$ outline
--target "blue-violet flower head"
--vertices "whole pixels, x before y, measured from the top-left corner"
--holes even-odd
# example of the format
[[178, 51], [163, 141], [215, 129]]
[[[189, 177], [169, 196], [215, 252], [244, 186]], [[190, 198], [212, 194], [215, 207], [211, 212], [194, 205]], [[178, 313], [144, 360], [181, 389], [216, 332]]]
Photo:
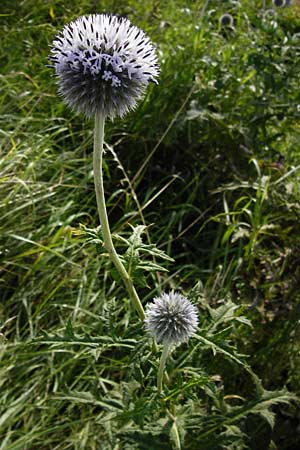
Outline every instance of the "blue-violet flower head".
[[128, 19], [106, 14], [94, 14], [80, 17], [69, 24], [65, 25], [62, 31], [54, 39], [50, 58], [55, 70], [59, 92], [64, 97], [67, 104], [77, 112], [82, 112], [88, 117], [99, 112], [113, 119], [116, 116], [123, 116], [136, 106], [137, 101], [144, 95], [149, 82], [156, 82], [159, 72], [159, 66], [154, 47], [143, 31], [132, 25]]
[[154, 298], [153, 301], [146, 306], [145, 321], [146, 330], [155, 338], [157, 342], [161, 342], [164, 344], [179, 344], [188, 340], [191, 335], [195, 332], [198, 324], [198, 316], [196, 307], [185, 297], [176, 292], [173, 291], [169, 293], [163, 293], [158, 297]]

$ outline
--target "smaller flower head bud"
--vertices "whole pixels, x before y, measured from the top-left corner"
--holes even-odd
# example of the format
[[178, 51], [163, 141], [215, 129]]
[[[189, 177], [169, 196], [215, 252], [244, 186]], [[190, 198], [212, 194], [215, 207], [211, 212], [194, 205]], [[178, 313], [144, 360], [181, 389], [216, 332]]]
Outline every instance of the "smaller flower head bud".
[[178, 293], [172, 291], [168, 294], [164, 293], [154, 299], [152, 303], [148, 304], [146, 308], [145, 326], [148, 332], [159, 342], [166, 344], [179, 344], [188, 340], [191, 335], [195, 332], [198, 324], [198, 316], [196, 308], [187, 298]]
[[267, 9], [264, 13], [263, 15], [264, 19], [269, 20], [267, 19], [272, 19], [276, 18], [276, 14], [278, 14], [273, 10], [275, 9]]
[[224, 27], [233, 27], [234, 21], [234, 20], [231, 14], [226, 13], [222, 15], [219, 20], [221, 26]]

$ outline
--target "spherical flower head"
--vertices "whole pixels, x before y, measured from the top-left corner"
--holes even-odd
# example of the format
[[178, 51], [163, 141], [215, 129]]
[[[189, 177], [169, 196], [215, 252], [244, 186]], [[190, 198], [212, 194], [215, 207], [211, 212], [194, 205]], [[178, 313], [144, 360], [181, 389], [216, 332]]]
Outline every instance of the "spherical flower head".
[[282, 7], [286, 5], [286, 1], [284, 0], [273, 0], [273, 5], [276, 7]]
[[145, 326], [147, 331], [155, 338], [157, 342], [161, 342], [164, 344], [179, 344], [188, 340], [191, 335], [195, 332], [198, 324], [198, 315], [195, 306], [185, 297], [178, 293], [172, 291], [169, 293], [164, 293], [158, 297], [154, 298], [152, 303], [148, 304], [146, 308], [145, 319]]
[[226, 13], [222, 15], [219, 20], [221, 26], [224, 27], [233, 27], [234, 21], [234, 20], [231, 14]]
[[128, 19], [104, 14], [96, 14], [80, 17], [64, 27], [62, 31], [54, 38], [50, 59], [54, 67], [59, 91], [69, 106], [77, 112], [82, 112], [88, 117], [97, 113], [101, 113], [113, 119], [116, 116], [123, 116], [136, 106], [137, 101], [144, 95], [149, 82], [156, 82], [159, 72], [158, 62], [154, 47], [143, 31], [132, 25]]

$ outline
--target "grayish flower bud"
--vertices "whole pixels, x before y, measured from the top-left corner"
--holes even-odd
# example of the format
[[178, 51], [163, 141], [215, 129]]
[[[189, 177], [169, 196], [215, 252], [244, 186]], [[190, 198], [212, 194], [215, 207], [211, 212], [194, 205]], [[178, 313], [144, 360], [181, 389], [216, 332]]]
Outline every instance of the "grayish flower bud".
[[104, 14], [96, 14], [81, 17], [66, 25], [54, 40], [50, 58], [54, 67], [60, 94], [64, 97], [67, 104], [77, 112], [83, 112], [87, 117], [99, 112], [113, 119], [116, 115], [121, 117], [135, 107], [138, 100], [143, 96], [149, 82], [156, 82], [159, 72], [158, 62], [154, 47], [143, 31], [132, 25], [128, 19]]
[[198, 316], [196, 307], [185, 297], [178, 293], [172, 291], [168, 294], [164, 293], [158, 297], [154, 298], [153, 302], [146, 306], [145, 321], [146, 330], [159, 342], [166, 344], [179, 344], [188, 340], [191, 335], [195, 332], [198, 324]]

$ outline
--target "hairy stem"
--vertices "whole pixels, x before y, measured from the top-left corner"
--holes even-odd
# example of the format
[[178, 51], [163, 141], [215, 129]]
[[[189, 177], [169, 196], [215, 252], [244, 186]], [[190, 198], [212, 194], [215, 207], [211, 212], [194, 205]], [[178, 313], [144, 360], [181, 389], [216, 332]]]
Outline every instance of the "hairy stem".
[[105, 200], [103, 181], [103, 171], [102, 167], [105, 116], [100, 113], [96, 113], [95, 118], [94, 143], [93, 162], [94, 179], [98, 210], [104, 244], [104, 246], [108, 253], [111, 260], [115, 266], [125, 285], [135, 308], [141, 320], [144, 320], [145, 314], [144, 310], [134, 286], [131, 279], [126, 270], [116, 251], [113, 243], [107, 215]]

